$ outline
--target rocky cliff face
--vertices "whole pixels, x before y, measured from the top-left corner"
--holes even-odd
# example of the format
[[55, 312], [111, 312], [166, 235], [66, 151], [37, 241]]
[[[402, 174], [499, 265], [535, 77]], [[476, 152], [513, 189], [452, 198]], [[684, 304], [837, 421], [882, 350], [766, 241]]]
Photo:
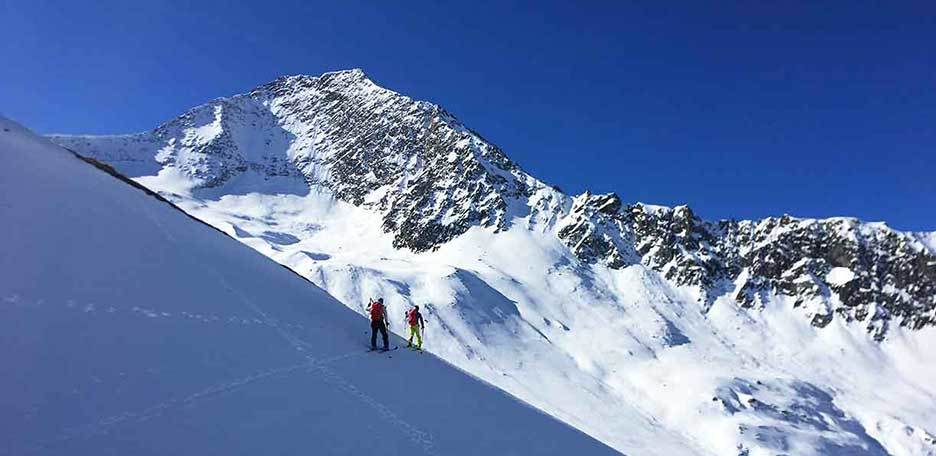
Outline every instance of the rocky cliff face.
[[459, 123], [453, 116], [434, 104], [414, 100], [375, 85], [360, 69], [326, 74], [318, 77], [302, 76], [283, 77], [242, 95], [216, 100], [195, 108], [150, 132], [131, 136], [103, 138], [105, 145], [98, 138], [58, 136], [53, 139], [66, 146], [115, 164], [120, 169], [122, 163], [153, 157], [160, 167], [172, 168], [192, 181], [195, 190], [220, 187], [250, 170], [264, 176], [300, 176], [310, 184], [327, 186], [339, 199], [380, 210], [384, 217], [385, 230], [395, 233], [395, 246], [416, 251], [430, 250], [476, 225], [501, 230], [509, 224], [508, 202], [525, 198], [544, 185], [521, 170], [502, 151]]
[[475, 225], [503, 229], [507, 224], [508, 200], [529, 196], [532, 186], [542, 185], [522, 171], [500, 150], [460, 124], [453, 116], [434, 104], [417, 101], [377, 86], [358, 69], [315, 77], [298, 76], [280, 79], [251, 92], [250, 96], [269, 101], [272, 111], [300, 141], [312, 140], [293, 157], [303, 174], [328, 186], [340, 198], [357, 205], [370, 205], [384, 213], [384, 228], [395, 234], [395, 246], [418, 251], [427, 250], [444, 243]]
[[800, 219], [786, 216], [755, 221], [732, 221], [708, 222], [695, 216], [688, 207], [664, 208], [639, 204], [623, 206], [616, 195], [585, 195], [577, 197], [569, 215], [562, 223], [557, 235], [584, 261], [619, 268], [638, 263], [648, 266], [676, 284], [700, 287], [703, 305], [711, 305], [715, 298], [728, 293], [743, 307], [757, 307], [766, 302], [768, 294], [788, 296], [796, 308], [803, 307], [815, 326], [823, 327], [836, 317], [863, 322], [878, 339], [883, 338], [891, 321], [916, 329], [936, 323], [936, 255], [914, 235], [893, 230], [881, 224], [864, 224], [854, 219], [836, 218], [822, 220]]
[[571, 198], [526, 174], [498, 148], [467, 128], [437, 105], [412, 99], [376, 85], [360, 69], [319, 75], [283, 77], [244, 94], [208, 102], [148, 133], [109, 137], [52, 137], [62, 145], [109, 163], [132, 177], [173, 171], [182, 177], [194, 192], [221, 188], [248, 174], [267, 179], [294, 179], [308, 186], [325, 186], [339, 199], [380, 212], [384, 230], [393, 234], [395, 246], [419, 252], [436, 248], [475, 226], [503, 231], [514, 217], [549, 212], [543, 219], [555, 222], [557, 237], [584, 262], [616, 269], [639, 263], [654, 269], [676, 285], [698, 287], [703, 307], [727, 293], [744, 307], [759, 307], [768, 294], [787, 296], [821, 328], [837, 317], [863, 322], [876, 337], [883, 338], [891, 321], [916, 329], [936, 323], [936, 254], [923, 242], [933, 235], [901, 233], [878, 224], [864, 224], [852, 219], [805, 220], [785, 216], [757, 221], [703, 221], [687, 207], [666, 208], [641, 204], [623, 205], [618, 196], [585, 194]]

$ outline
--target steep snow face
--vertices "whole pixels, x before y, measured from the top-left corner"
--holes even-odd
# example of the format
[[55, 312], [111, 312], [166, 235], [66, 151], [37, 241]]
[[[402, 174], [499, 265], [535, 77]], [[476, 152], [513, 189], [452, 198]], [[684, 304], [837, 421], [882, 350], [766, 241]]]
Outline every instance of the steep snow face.
[[[498, 151], [436, 107], [378, 88], [357, 70], [314, 77], [287, 77], [243, 95], [208, 103], [259, 106], [260, 113], [227, 126], [235, 143], [255, 145], [239, 154], [246, 164], [217, 183], [173, 163], [158, 162], [173, 156], [157, 132], [128, 137], [57, 137], [53, 140], [110, 163], [194, 215], [305, 276], [360, 313], [368, 297], [384, 296], [395, 324], [411, 304], [420, 304], [428, 320], [427, 349], [628, 454], [933, 454], [936, 408], [918, 405], [936, 403], [936, 357], [927, 347], [935, 341], [930, 297], [932, 257], [919, 249], [921, 236], [910, 239], [887, 228], [840, 219], [812, 221], [788, 218], [749, 222], [705, 222], [686, 207], [624, 206], [615, 195], [566, 196], [526, 175]], [[287, 158], [296, 172], [273, 174], [251, 164], [267, 154]], [[212, 135], [207, 119], [182, 128], [184, 135]], [[409, 118], [413, 112], [437, 112], [420, 122]], [[279, 129], [287, 131], [288, 145], [276, 146]], [[253, 128], [268, 114], [276, 126]], [[471, 141], [423, 141], [438, 137]]]
[[610, 448], [428, 355], [401, 350], [385, 354], [367, 353], [363, 331], [366, 321], [299, 276], [171, 206], [88, 165], [66, 151], [0, 117], [0, 263], [0, 422], [3, 428], [0, 455], [50, 454], [369, 454], [376, 451], [392, 454], [613, 454]]

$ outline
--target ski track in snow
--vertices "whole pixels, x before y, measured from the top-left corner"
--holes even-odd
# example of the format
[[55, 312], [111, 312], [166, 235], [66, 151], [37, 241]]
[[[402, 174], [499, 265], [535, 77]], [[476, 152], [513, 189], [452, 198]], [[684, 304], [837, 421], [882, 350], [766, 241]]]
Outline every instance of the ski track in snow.
[[246, 376], [215, 383], [196, 392], [180, 398], [170, 399], [136, 411], [127, 411], [109, 416], [88, 424], [74, 427], [65, 430], [56, 438], [33, 446], [30, 451], [37, 452], [57, 444], [80, 438], [87, 438], [108, 433], [111, 428], [125, 423], [136, 422], [144, 422], [175, 410], [195, 405], [200, 402], [233, 392], [242, 387], [262, 380], [292, 373], [304, 368], [311, 372], [316, 365], [328, 363], [361, 355], [361, 352], [352, 352], [320, 360], [312, 360], [265, 370]]
[[[354, 352], [321, 362], [308, 355], [310, 371], [318, 374], [330, 384], [348, 393], [363, 403], [372, 408], [386, 421], [400, 429], [404, 434], [427, 454], [434, 454], [431, 435], [426, 432], [420, 430], [397, 415], [389, 408], [357, 387], [351, 382], [325, 365], [330, 362], [361, 354], [361, 352]], [[216, 271], [212, 270], [227, 287], [241, 299], [241, 301], [259, 315], [285, 339], [296, 350], [304, 353], [310, 344], [295, 336], [279, 326], [277, 322], [266, 315], [261, 308], [236, 290], [228, 286], [223, 277]]]
[[[270, 318], [259, 308], [252, 305], [259, 314], [264, 317], [266, 325], [275, 329], [298, 352], [302, 353], [307, 361], [260, 371], [247, 376], [223, 381], [210, 385], [184, 397], [167, 400], [139, 410], [118, 413], [87, 424], [66, 429], [56, 438], [32, 446], [28, 451], [39, 452], [55, 445], [76, 439], [88, 438], [109, 433], [111, 429], [122, 424], [144, 422], [171, 412], [196, 405], [200, 402], [231, 393], [247, 385], [299, 371], [318, 375], [329, 384], [355, 398], [376, 411], [380, 417], [398, 429], [427, 454], [435, 454], [431, 435], [399, 417], [391, 409], [362, 390], [333, 370], [327, 367], [329, 363], [366, 355], [363, 351], [355, 351], [317, 360], [304, 352], [313, 345], [289, 333]], [[5, 302], [13, 302], [12, 298], [6, 298]], [[18, 296], [15, 302], [23, 302]]]
[[144, 422], [177, 409], [193, 405], [201, 401], [226, 394], [232, 392], [238, 388], [263, 379], [291, 372], [308, 365], [306, 362], [259, 372], [243, 377], [214, 384], [182, 398], [171, 399], [137, 411], [128, 411], [106, 417], [91, 423], [67, 429], [54, 439], [33, 446], [30, 451], [37, 452], [48, 448], [54, 445], [81, 438], [89, 438], [94, 436], [107, 434], [112, 428], [121, 424], [133, 422]]
[[376, 411], [382, 419], [395, 426], [427, 454], [435, 454], [431, 434], [420, 430], [397, 415], [389, 408], [360, 389], [323, 363], [316, 363], [310, 368], [319, 374], [327, 382], [353, 396]]
[[[401, 418], [388, 407], [328, 367], [328, 363], [363, 355], [361, 350], [318, 360], [305, 352], [312, 345], [291, 333], [287, 329], [296, 325], [283, 325], [228, 283], [224, 276], [213, 267], [201, 263], [205, 270], [214, 276], [227, 290], [233, 294], [252, 312], [260, 318], [236, 320], [236, 317], [220, 318], [216, 316], [206, 317], [196, 314], [180, 313], [204, 321], [259, 322], [275, 331], [300, 354], [306, 358], [304, 362], [266, 370], [243, 377], [216, 383], [184, 397], [161, 402], [141, 410], [125, 412], [106, 417], [92, 423], [67, 429], [54, 439], [34, 445], [29, 451], [38, 452], [51, 446], [79, 438], [87, 438], [108, 433], [113, 427], [130, 422], [144, 422], [169, 412], [194, 405], [202, 401], [230, 393], [246, 385], [281, 375], [287, 375], [302, 369], [318, 375], [329, 384], [353, 397], [376, 411], [381, 418], [398, 429], [426, 454], [435, 454], [431, 435]], [[133, 306], [132, 311], [152, 318], [169, 317], [173, 314]], [[70, 309], [81, 308], [87, 313], [97, 310], [93, 303], [81, 307], [70, 299], [65, 306]], [[24, 307], [24, 300], [18, 295], [11, 295], [2, 299], [6, 303]], [[160, 224], [157, 217], [149, 216], [152, 223], [160, 228], [170, 242], [176, 242], [175, 238]], [[38, 299], [33, 306], [39, 308], [44, 302]], [[111, 306], [106, 311], [114, 314], [115, 308]], [[190, 253], [189, 258], [196, 259]]]
[[[93, 316], [97, 314], [103, 314], [119, 316], [144, 317], [149, 320], [158, 321], [170, 320], [177, 321], [192, 321], [213, 324], [221, 324], [231, 326], [258, 326], [273, 327], [271, 323], [257, 318], [251, 318], [234, 315], [186, 312], [186, 311], [173, 313], [137, 306], [127, 308], [110, 305], [103, 307], [95, 303], [87, 302], [87, 303], [69, 299], [62, 305], [65, 309], [75, 312], [77, 316]], [[49, 307], [50, 302], [43, 299], [26, 298], [15, 294], [0, 299], [6, 306], [0, 306], [0, 310], [10, 310], [11, 308], [19, 310], [37, 310]], [[305, 329], [304, 325], [297, 323], [285, 323], [277, 322], [278, 326], [292, 329], [301, 330]]]
[[[321, 362], [310, 355], [305, 354], [306, 350], [310, 345], [284, 328], [280, 326], [279, 322], [266, 314], [263, 309], [234, 287], [230, 286], [225, 277], [212, 266], [203, 264], [206, 270], [216, 277], [221, 284], [234, 295], [248, 308], [257, 315], [273, 329], [298, 352], [302, 353], [309, 361], [310, 371], [321, 374], [322, 378], [334, 386], [350, 394], [366, 405], [374, 409], [381, 417], [401, 430], [407, 437], [427, 454], [434, 454], [431, 435], [415, 427], [398, 416], [389, 408], [357, 387], [351, 382], [325, 366], [325, 363], [353, 356], [358, 352], [350, 353]], [[167, 237], [174, 242], [174, 238], [167, 233]], [[298, 276], [295, 280], [307, 280]]]
[[[307, 361], [265, 370], [246, 376], [216, 383], [181, 398], [172, 399], [135, 411], [128, 411], [109, 416], [88, 424], [67, 429], [54, 439], [36, 444], [27, 451], [37, 452], [74, 439], [88, 438], [109, 433], [112, 428], [127, 423], [140, 423], [180, 409], [190, 407], [207, 400], [231, 393], [247, 385], [282, 375], [287, 375], [300, 371], [316, 374], [336, 388], [349, 394], [377, 412], [380, 417], [398, 429], [427, 454], [435, 454], [431, 435], [399, 417], [389, 408], [328, 367], [329, 363], [365, 355], [364, 351], [354, 351], [319, 360], [307, 355]], [[290, 341], [309, 346], [306, 342], [297, 339]]]

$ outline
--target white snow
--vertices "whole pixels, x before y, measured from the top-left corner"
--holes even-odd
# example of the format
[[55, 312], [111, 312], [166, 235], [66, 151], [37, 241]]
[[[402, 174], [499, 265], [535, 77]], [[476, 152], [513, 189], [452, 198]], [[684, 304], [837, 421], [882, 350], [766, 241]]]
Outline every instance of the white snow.
[[922, 232], [916, 234], [917, 239], [921, 241], [930, 251], [936, 254], [936, 232]]
[[843, 267], [833, 267], [825, 277], [826, 282], [832, 285], [840, 286], [852, 281], [855, 277], [854, 272], [847, 268]]
[[[10, 121], [0, 118], [0, 377], [0, 455], [49, 454], [194, 455], [217, 454], [611, 454], [611, 449], [432, 356], [402, 349], [388, 354], [366, 353], [368, 322], [304, 279], [176, 209], [96, 169]], [[289, 227], [316, 232], [312, 225]], [[285, 235], [266, 236], [283, 242]]]
[[[499, 232], [475, 227], [435, 251], [418, 254], [394, 248], [377, 207], [386, 188], [374, 191], [359, 208], [338, 200], [316, 181], [327, 174], [316, 128], [335, 128], [327, 123], [303, 123], [289, 116], [279, 119], [297, 138], [287, 151], [282, 144], [263, 151], [273, 157], [315, 144], [307, 150], [312, 186], [297, 176], [283, 176], [278, 187], [260, 185], [257, 176], [236, 179], [210, 190], [196, 189], [199, 179], [138, 166], [149, 158], [118, 153], [126, 148], [112, 139], [79, 138], [95, 156], [113, 157], [116, 168], [177, 203], [181, 208], [303, 275], [359, 314], [368, 297], [383, 296], [396, 323], [410, 304], [421, 304], [427, 319], [426, 349], [625, 453], [642, 455], [881, 454], [933, 455], [936, 451], [936, 370], [936, 328], [914, 331], [892, 326], [884, 343], [875, 342], [863, 323], [836, 319], [822, 330], [810, 325], [810, 316], [828, 307], [821, 299], [798, 307], [788, 299], [765, 296], [757, 309], [741, 309], [728, 293], [709, 307], [699, 306], [699, 289], [676, 287], [652, 270], [639, 265], [619, 270], [582, 264], [554, 235], [573, 205], [571, 199], [537, 184], [530, 200], [512, 200], [506, 213], [509, 229]], [[366, 84], [358, 88], [371, 96], [360, 109], [382, 110], [389, 91]], [[840, 218], [842, 230], [854, 236], [854, 219]], [[839, 270], [829, 275], [842, 283], [851, 271]], [[660, 206], [641, 205], [648, 213], [671, 210]], [[337, 74], [337, 78], [357, 78], [359, 73]], [[405, 176], [393, 190], [405, 191]], [[262, 144], [247, 138], [238, 138], [242, 144]], [[806, 225], [815, 220], [792, 219]], [[763, 248], [768, 238], [751, 248]], [[58, 138], [72, 145], [76, 139]]]

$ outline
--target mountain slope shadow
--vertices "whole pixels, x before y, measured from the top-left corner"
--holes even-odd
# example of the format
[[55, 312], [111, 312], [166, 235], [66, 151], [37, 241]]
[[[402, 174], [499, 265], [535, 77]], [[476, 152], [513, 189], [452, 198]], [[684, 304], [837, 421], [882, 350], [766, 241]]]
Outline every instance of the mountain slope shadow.
[[[792, 454], [807, 453], [813, 454], [884, 455], [889, 453], [866, 430], [855, 418], [849, 416], [835, 404], [834, 397], [828, 392], [811, 383], [799, 380], [775, 379], [753, 381], [736, 378], [718, 388], [715, 399], [720, 401], [726, 414], [743, 417], [739, 428], [740, 445], [750, 450], [757, 448]], [[808, 451], [798, 447], [807, 441], [813, 447]]]
[[462, 320], [468, 324], [470, 329], [480, 341], [486, 342], [489, 328], [509, 328], [513, 330], [530, 330], [538, 336], [548, 341], [548, 337], [523, 318], [515, 302], [495, 289], [475, 274], [466, 270], [458, 269], [451, 276], [454, 281], [455, 297], [455, 306]]

